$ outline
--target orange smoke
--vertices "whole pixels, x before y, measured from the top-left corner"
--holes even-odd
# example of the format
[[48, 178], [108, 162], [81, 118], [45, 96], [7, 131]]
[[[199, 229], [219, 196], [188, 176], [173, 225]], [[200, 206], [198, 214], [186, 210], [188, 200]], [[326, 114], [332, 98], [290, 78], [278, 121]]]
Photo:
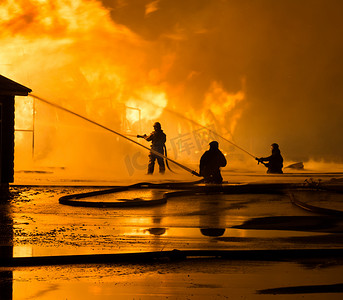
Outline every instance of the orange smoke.
[[[194, 119], [202, 125], [215, 125], [224, 134], [232, 134], [240, 115], [237, 105], [244, 99], [244, 93], [240, 91], [232, 95], [218, 82], [214, 80], [201, 101], [200, 108], [194, 109], [188, 103], [179, 82], [183, 80], [185, 85], [191, 82], [196, 75], [182, 79], [181, 75], [177, 83], [170, 79], [170, 72], [177, 63], [178, 52], [164, 46], [167, 35], [156, 41], [147, 41], [124, 26], [115, 23], [111, 18], [109, 12], [99, 1], [71, 0], [5, 0], [0, 5], [0, 40], [2, 47], [0, 55], [0, 73], [32, 89], [33, 93], [65, 107], [121, 132], [143, 130], [136, 133], [148, 133], [152, 129], [151, 123], [162, 118], [163, 126], [170, 139], [176, 138], [178, 134], [195, 130], [194, 126], [184, 125], [181, 115]], [[133, 151], [132, 146], [121, 142], [120, 148], [112, 144], [119, 141], [100, 133], [89, 125], [42, 104], [36, 107], [36, 153], [41, 153], [37, 157], [61, 164], [77, 164], [100, 166], [99, 157], [105, 157], [109, 160], [118, 161], [118, 157]], [[16, 128], [21, 129], [20, 121], [27, 130], [33, 116], [24, 112], [32, 110], [31, 100], [19, 100], [16, 115]], [[159, 1], [155, 1], [146, 7], [146, 16], [157, 10]], [[181, 158], [187, 153], [179, 146], [173, 155]], [[178, 116], [166, 114], [165, 108], [178, 111]], [[82, 154], [85, 147], [89, 150], [86, 159]], [[20, 147], [21, 139], [17, 139], [15, 147]], [[183, 42], [174, 39], [173, 43]], [[66, 140], [73, 141], [66, 145]]]
[[[205, 94], [204, 106], [215, 116], [220, 125], [224, 127], [226, 133], [233, 133], [239, 119], [241, 115], [241, 109], [237, 109], [238, 104], [243, 100], [245, 96], [243, 91], [240, 91], [234, 94], [230, 94], [224, 89], [220, 83], [214, 81], [211, 85], [209, 91]], [[229, 122], [227, 122], [228, 120], [229, 117]]]

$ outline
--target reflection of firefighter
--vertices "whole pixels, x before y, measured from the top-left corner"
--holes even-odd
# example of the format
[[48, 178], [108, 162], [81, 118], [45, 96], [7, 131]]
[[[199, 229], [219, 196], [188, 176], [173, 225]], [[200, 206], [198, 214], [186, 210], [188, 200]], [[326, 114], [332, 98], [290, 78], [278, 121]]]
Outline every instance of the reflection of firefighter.
[[[164, 152], [166, 139], [166, 135], [161, 128], [161, 123], [157, 122], [153, 124], [154, 130], [148, 137], [146, 134], [142, 136], [141, 135], [137, 135], [137, 137], [139, 137], [143, 138], [148, 141], [151, 141], [151, 149], [162, 154], [163, 156]], [[154, 170], [155, 160], [157, 160], [159, 167], [159, 173], [164, 174], [165, 172], [165, 167], [164, 158], [157, 155], [152, 152], [151, 151], [149, 155], [148, 174], [153, 174]]]
[[279, 145], [275, 143], [274, 142], [271, 146], [271, 149], [272, 153], [270, 156], [263, 158], [264, 157], [255, 159], [260, 163], [262, 163], [268, 168], [267, 173], [276, 174], [281, 174], [284, 172], [282, 171], [283, 165], [283, 158], [279, 149]]
[[225, 214], [225, 210], [224, 203], [226, 203], [224, 195], [217, 194], [215, 195], [206, 195], [201, 197], [200, 205], [199, 210], [205, 213], [199, 215], [199, 219], [200, 231], [202, 235], [207, 236], [214, 237], [218, 237], [224, 235], [226, 228]]
[[203, 154], [200, 160], [200, 175], [203, 176], [206, 183], [213, 183], [218, 184], [222, 183], [223, 179], [220, 172], [220, 167], [225, 167], [227, 163], [226, 159], [222, 152], [218, 149], [219, 145], [217, 141], [213, 141], [209, 144], [211, 148]]

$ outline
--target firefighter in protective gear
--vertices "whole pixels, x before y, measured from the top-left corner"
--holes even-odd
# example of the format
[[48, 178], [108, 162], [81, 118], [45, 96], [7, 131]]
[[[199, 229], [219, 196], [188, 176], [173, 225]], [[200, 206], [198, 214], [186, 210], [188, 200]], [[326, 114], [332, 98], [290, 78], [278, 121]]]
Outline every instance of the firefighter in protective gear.
[[225, 167], [227, 163], [226, 159], [223, 153], [219, 149], [219, 145], [217, 141], [213, 141], [209, 144], [211, 148], [203, 154], [200, 160], [200, 175], [204, 177], [205, 184], [206, 183], [222, 184], [223, 179], [221, 175], [220, 167]]
[[283, 158], [280, 151], [279, 146], [278, 144], [274, 143], [271, 145], [271, 149], [272, 153], [270, 156], [266, 157], [256, 158], [256, 159], [259, 163], [263, 163], [268, 169], [267, 168], [267, 173], [272, 174], [283, 174], [282, 167], [283, 169]]
[[[141, 137], [145, 139], [147, 141], [151, 141], [151, 149], [163, 155], [166, 141], [166, 135], [161, 128], [161, 124], [159, 122], [155, 122], [153, 126], [154, 130], [150, 135], [137, 136], [137, 137]], [[154, 170], [155, 162], [156, 159], [159, 166], [159, 173], [164, 175], [165, 171], [165, 167], [164, 158], [157, 155], [153, 152], [151, 151], [149, 155], [149, 159], [148, 170], [147, 174], [153, 174]]]

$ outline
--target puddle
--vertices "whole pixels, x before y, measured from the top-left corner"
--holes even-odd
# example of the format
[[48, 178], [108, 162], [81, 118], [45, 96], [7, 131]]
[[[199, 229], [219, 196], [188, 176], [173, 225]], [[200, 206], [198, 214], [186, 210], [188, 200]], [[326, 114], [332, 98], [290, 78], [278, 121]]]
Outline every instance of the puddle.
[[36, 299], [81, 299], [85, 300], [104, 299], [231, 299], [288, 299], [298, 297], [302, 299], [341, 299], [342, 293], [310, 293], [300, 294], [295, 292], [282, 298], [277, 293], [271, 294], [266, 293], [261, 295], [261, 291], [291, 287], [312, 286], [315, 291], [317, 286], [339, 284], [343, 269], [342, 264], [331, 265], [320, 265], [317, 261], [311, 264], [286, 262], [270, 262], [234, 261], [210, 259], [206, 260], [195, 259], [175, 263], [149, 264], [83, 265], [70, 266], [34, 267], [17, 268], [13, 270], [0, 270], [0, 279], [2, 296], [9, 296], [5, 299], [13, 300]]

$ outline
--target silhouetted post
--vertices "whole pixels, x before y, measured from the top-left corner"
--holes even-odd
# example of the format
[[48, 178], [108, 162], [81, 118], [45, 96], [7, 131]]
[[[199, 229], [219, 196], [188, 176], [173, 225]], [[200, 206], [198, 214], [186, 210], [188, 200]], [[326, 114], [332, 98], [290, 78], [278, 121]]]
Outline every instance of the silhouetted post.
[[9, 203], [6, 203], [4, 200], [0, 205], [0, 300], [1, 299], [11, 300], [13, 295], [13, 274], [12, 270], [8, 270], [1, 267], [5, 264], [7, 264], [9, 259], [13, 258], [13, 218], [11, 209]]
[[6, 201], [9, 197], [9, 183], [13, 183], [14, 179], [14, 126], [15, 96], [27, 96], [32, 90], [11, 80], [1, 75], [0, 76], [0, 201]]

